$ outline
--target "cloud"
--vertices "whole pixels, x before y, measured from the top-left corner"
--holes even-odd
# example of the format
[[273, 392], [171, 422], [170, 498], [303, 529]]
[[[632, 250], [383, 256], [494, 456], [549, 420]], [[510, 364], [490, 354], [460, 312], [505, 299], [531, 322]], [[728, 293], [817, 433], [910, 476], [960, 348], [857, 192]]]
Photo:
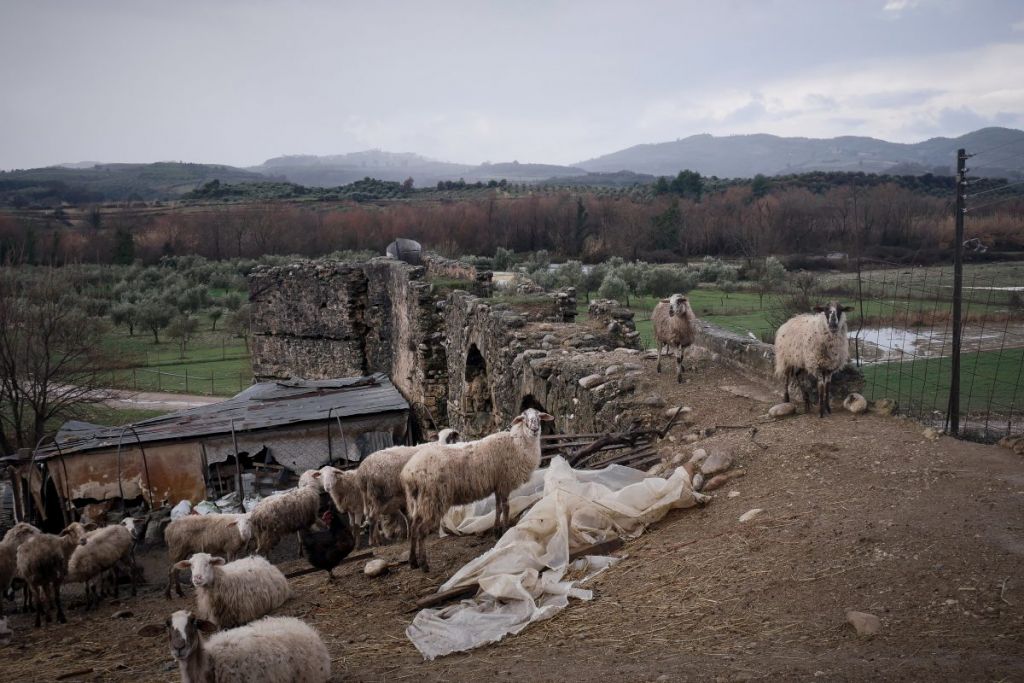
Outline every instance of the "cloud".
[[1018, 21], [1011, 24], [1011, 30], [1019, 32], [1024, 31], [1024, 19]]
[[887, 0], [883, 8], [884, 11], [888, 12], [899, 13], [906, 9], [912, 9], [920, 4], [920, 0]]

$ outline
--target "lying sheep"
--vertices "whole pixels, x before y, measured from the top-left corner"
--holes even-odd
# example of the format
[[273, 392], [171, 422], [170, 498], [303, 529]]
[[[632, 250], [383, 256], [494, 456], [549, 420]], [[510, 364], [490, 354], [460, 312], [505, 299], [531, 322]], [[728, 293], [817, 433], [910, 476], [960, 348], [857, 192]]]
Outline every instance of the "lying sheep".
[[[370, 543], [374, 545], [381, 543], [383, 533], [383, 528], [387, 519], [400, 515], [406, 517], [405, 495], [401, 480], [401, 471], [412, 457], [423, 445], [417, 446], [396, 446], [372, 453], [361, 462], [358, 469], [366, 518], [370, 528]], [[443, 444], [455, 444], [460, 436], [457, 431], [447, 428], [439, 432], [437, 442]]]
[[[790, 383], [805, 373], [816, 380], [819, 405], [819, 418], [830, 412], [830, 388], [832, 376], [849, 362], [849, 350], [845, 312], [853, 310], [834, 301], [825, 306], [815, 307], [816, 314], [800, 314], [785, 322], [775, 334], [775, 374], [784, 380], [784, 401], [790, 402]], [[806, 411], [810, 412], [810, 393], [801, 385]]]
[[204, 552], [217, 555], [232, 560], [242, 554], [252, 536], [252, 531], [246, 514], [211, 514], [207, 515], [187, 515], [171, 522], [164, 530], [164, 538], [167, 545], [169, 558], [168, 581], [165, 591], [165, 597], [170, 599], [172, 582], [179, 597], [183, 597], [178, 570], [175, 566], [177, 562], [186, 559], [195, 553]]
[[683, 357], [684, 350], [693, 343], [696, 325], [696, 317], [688, 303], [688, 299], [683, 294], [673, 294], [670, 298], [661, 300], [656, 306], [651, 317], [654, 334], [658, 347], [658, 356], [656, 371], [661, 373], [661, 359], [664, 352], [673, 351], [677, 367], [677, 382], [681, 383], [684, 370]]
[[267, 556], [284, 535], [309, 527], [317, 521], [320, 507], [320, 495], [324, 490], [322, 485], [319, 471], [309, 469], [301, 476], [297, 487], [261, 500], [249, 514], [249, 520], [256, 543], [256, 553]]
[[[20, 522], [6, 532], [0, 544], [0, 615], [2, 617], [4, 608], [3, 602], [15, 578], [19, 578], [17, 571], [17, 549], [29, 538], [42, 532], [28, 523]], [[28, 589], [25, 587], [25, 598], [27, 606]]]
[[[92, 581], [101, 578], [102, 573], [112, 570], [120, 563], [125, 562], [129, 565], [132, 595], [136, 595], [133, 549], [137, 539], [137, 520], [126, 518], [121, 524], [113, 525], [90, 531], [87, 535], [87, 544], [76, 548], [70, 557], [65, 583], [85, 583], [87, 609], [93, 607], [98, 601], [98, 594]], [[117, 583], [115, 579], [114, 584], [114, 594], [117, 595]]]
[[[327, 683], [331, 674], [331, 658], [320, 636], [312, 627], [293, 617], [268, 617], [238, 628], [217, 632], [217, 626], [186, 611], [178, 611], [171, 615], [163, 627], [153, 624], [144, 626], [138, 633], [143, 636], [155, 636], [165, 632], [169, 635], [171, 653], [178, 662], [182, 682], [245, 683], [256, 681], [263, 683]], [[199, 633], [213, 634], [205, 643]]]
[[77, 546], [87, 544], [86, 534], [93, 529], [92, 525], [84, 526], [74, 521], [58, 535], [42, 534], [33, 535], [17, 549], [17, 570], [34, 594], [36, 609], [35, 627], [41, 626], [41, 619], [45, 608], [46, 622], [51, 622], [50, 610], [56, 605], [58, 623], [67, 623], [60, 598], [60, 590], [67, 573], [68, 561]]
[[454, 445], [431, 444], [423, 447], [411, 458], [401, 472], [401, 480], [406, 496], [406, 504], [410, 519], [410, 566], [429, 571], [425, 546], [426, 535], [438, 528], [441, 518], [451, 506], [475, 502], [493, 493], [496, 499], [495, 516], [495, 531], [501, 533], [510, 524], [508, 498], [512, 491], [527, 481], [540, 462], [541, 422], [553, 420], [551, 415], [529, 408], [513, 420], [510, 430], [496, 433], [477, 441]]
[[211, 621], [223, 628], [228, 628], [241, 625], [267, 614], [290, 598], [292, 594], [287, 580], [281, 571], [262, 557], [252, 556], [228, 563], [222, 558], [203, 553], [196, 553], [190, 559], [176, 563], [177, 569], [191, 569], [192, 582], [196, 589], [196, 611], [201, 618]]

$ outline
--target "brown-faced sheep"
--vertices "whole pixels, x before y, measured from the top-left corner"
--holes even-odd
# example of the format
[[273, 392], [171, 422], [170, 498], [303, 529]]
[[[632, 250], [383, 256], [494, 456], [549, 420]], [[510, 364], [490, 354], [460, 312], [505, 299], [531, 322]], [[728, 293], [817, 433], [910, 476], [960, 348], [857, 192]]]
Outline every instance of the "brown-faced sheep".
[[555, 419], [551, 415], [529, 408], [514, 419], [509, 430], [496, 433], [477, 441], [453, 445], [432, 444], [422, 447], [403, 468], [401, 475], [410, 522], [410, 566], [429, 571], [425, 546], [426, 536], [438, 527], [441, 518], [451, 506], [470, 503], [495, 494], [495, 530], [499, 534], [510, 525], [508, 499], [509, 494], [527, 481], [540, 462], [541, 422]]
[[[816, 380], [819, 405], [819, 418], [831, 412], [830, 397], [832, 375], [849, 362], [849, 348], [845, 312], [853, 310], [834, 301], [825, 306], [815, 307], [816, 314], [800, 314], [785, 322], [777, 331], [775, 337], [775, 374], [784, 380], [784, 401], [790, 402], [790, 383], [803, 372]], [[810, 412], [810, 393], [801, 385], [806, 411]]]
[[[306, 623], [291, 617], [268, 617], [241, 627], [217, 632], [217, 625], [185, 611], [178, 611], [171, 615], [163, 627], [153, 624], [145, 626], [138, 633], [143, 636], [155, 636], [165, 632], [169, 635], [171, 653], [178, 663], [182, 683], [249, 683], [255, 681], [263, 683], [327, 683], [331, 674], [331, 658], [319, 634]], [[201, 633], [213, 634], [204, 642]]]
[[17, 570], [34, 594], [36, 609], [35, 627], [41, 626], [41, 618], [45, 610], [46, 622], [51, 622], [50, 611], [55, 604], [59, 623], [67, 623], [60, 598], [60, 589], [67, 573], [68, 561], [77, 546], [87, 544], [86, 535], [93, 527], [74, 522], [63, 530], [60, 535], [44, 534], [33, 535], [17, 549]]
[[228, 563], [222, 558], [198, 552], [189, 559], [177, 563], [178, 569], [191, 569], [192, 582], [196, 589], [196, 611], [199, 616], [226, 628], [242, 625], [267, 614], [281, 605], [292, 596], [288, 582], [281, 571], [262, 557], [251, 556]]
[[658, 345], [658, 355], [656, 371], [661, 373], [661, 359], [664, 352], [673, 351], [677, 367], [676, 379], [681, 383], [684, 370], [683, 356], [685, 349], [694, 343], [696, 317], [689, 305], [687, 297], [681, 294], [673, 294], [670, 298], [661, 300], [654, 309], [651, 318], [655, 339]]
[[335, 508], [339, 513], [347, 516], [350, 529], [354, 535], [356, 545], [355, 550], [360, 547], [361, 529], [367, 514], [366, 502], [364, 498], [364, 485], [361, 468], [348, 470], [341, 470], [332, 466], [324, 466], [317, 472], [317, 476], [324, 489], [328, 493]]
[[179, 596], [183, 596], [178, 571], [174, 564], [185, 559], [196, 553], [203, 552], [225, 557], [231, 561], [243, 553], [251, 537], [251, 529], [247, 514], [211, 514], [207, 515], [187, 515], [171, 522], [164, 530], [164, 538], [167, 546], [169, 559], [168, 582], [165, 591], [165, 597], [170, 599], [172, 583]]
[[249, 521], [256, 544], [256, 553], [267, 556], [284, 535], [309, 527], [317, 521], [321, 502], [319, 497], [323, 490], [318, 470], [308, 470], [301, 476], [297, 487], [261, 500], [249, 514]]

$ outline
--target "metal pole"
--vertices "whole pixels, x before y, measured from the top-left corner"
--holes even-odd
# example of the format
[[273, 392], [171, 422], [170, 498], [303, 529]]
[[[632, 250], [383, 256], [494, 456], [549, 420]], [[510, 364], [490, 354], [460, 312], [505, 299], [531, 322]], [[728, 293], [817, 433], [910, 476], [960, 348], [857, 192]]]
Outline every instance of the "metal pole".
[[948, 415], [949, 433], [955, 436], [959, 434], [960, 420], [960, 365], [962, 322], [963, 252], [966, 175], [966, 163], [967, 155], [964, 148], [957, 150], [955, 227], [954, 250], [954, 273], [952, 319], [953, 330], [950, 389]]
[[148, 468], [148, 462], [141, 439], [135, 429], [130, 425], [125, 425], [119, 434], [117, 449], [117, 471], [119, 491], [121, 502], [121, 509], [123, 513], [126, 507], [125, 503], [121, 471], [121, 451], [124, 432], [130, 430], [135, 437], [141, 454], [145, 476], [145, 487], [148, 493], [150, 511], [154, 510], [153, 499], [153, 495], [150, 476]]
[[233, 446], [234, 450], [236, 470], [236, 491], [238, 492], [240, 501], [243, 497], [241, 471], [237, 439], [234, 424], [235, 420], [233, 418], [230, 423]]
[[333, 450], [331, 430], [331, 415], [334, 408], [333, 406], [328, 410], [327, 427], [327, 439], [328, 455], [329, 465], [333, 466]]

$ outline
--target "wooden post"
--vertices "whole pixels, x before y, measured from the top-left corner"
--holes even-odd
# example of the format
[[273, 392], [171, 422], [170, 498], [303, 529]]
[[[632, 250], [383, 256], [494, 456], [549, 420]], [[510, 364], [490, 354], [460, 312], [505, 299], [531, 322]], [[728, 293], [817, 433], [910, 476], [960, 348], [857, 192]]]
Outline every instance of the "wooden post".
[[964, 148], [957, 150], [956, 198], [954, 252], [954, 271], [952, 321], [952, 348], [950, 390], [947, 417], [950, 435], [959, 435], [960, 411], [960, 356], [962, 348], [961, 327], [962, 320], [963, 254], [966, 175], [966, 163], [967, 156]]

